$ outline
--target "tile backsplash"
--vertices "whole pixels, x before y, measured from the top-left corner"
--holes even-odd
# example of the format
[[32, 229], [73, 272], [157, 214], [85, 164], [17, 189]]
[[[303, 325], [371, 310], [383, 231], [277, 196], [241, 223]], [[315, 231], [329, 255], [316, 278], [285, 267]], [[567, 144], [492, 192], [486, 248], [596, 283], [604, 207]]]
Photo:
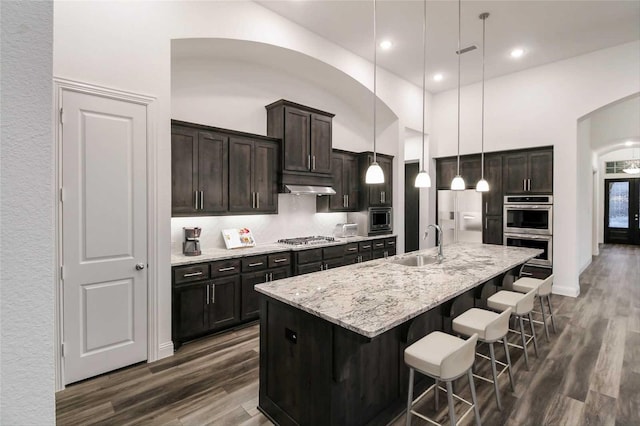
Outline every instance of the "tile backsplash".
[[257, 244], [273, 243], [279, 239], [313, 235], [333, 235], [333, 230], [336, 224], [347, 222], [347, 213], [316, 213], [316, 196], [304, 195], [278, 194], [278, 215], [248, 215], [226, 216], [190, 217], [179, 217], [171, 219], [171, 235], [172, 253], [181, 253], [184, 239], [183, 227], [199, 227], [203, 229], [200, 239], [202, 250], [210, 248], [225, 248], [221, 233], [222, 229], [247, 227], [251, 230]]

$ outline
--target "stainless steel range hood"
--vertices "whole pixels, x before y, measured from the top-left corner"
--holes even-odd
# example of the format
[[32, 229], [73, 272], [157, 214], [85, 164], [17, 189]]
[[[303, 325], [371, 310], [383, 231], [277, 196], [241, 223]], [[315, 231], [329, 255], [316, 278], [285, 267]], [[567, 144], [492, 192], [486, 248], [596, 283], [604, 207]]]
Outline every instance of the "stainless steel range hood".
[[336, 191], [332, 187], [326, 186], [318, 186], [296, 185], [284, 185], [286, 192], [296, 195], [335, 195]]

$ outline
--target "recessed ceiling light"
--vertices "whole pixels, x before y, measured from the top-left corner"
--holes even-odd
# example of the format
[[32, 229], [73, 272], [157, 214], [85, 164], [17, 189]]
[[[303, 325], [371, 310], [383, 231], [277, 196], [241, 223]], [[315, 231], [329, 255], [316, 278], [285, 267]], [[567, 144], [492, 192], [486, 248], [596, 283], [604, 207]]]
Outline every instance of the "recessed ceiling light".
[[518, 58], [522, 57], [524, 53], [524, 49], [520, 48], [516, 48], [512, 50], [510, 54], [512, 58]]
[[443, 79], [443, 74], [439, 73], [438, 73], [434, 75], [433, 78], [434, 81], [442, 81]]
[[389, 40], [384, 40], [380, 43], [380, 47], [384, 50], [387, 50], [391, 48], [392, 46], [392, 42]]

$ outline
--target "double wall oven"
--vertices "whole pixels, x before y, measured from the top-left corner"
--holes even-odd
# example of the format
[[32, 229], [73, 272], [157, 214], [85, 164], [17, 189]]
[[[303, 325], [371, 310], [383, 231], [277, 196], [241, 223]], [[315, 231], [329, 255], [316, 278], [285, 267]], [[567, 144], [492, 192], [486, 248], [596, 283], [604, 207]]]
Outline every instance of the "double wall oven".
[[549, 195], [513, 196], [504, 196], [504, 222], [503, 231], [504, 245], [510, 246], [542, 249], [543, 253], [530, 261], [530, 264], [541, 266], [551, 267], [553, 256], [553, 197]]

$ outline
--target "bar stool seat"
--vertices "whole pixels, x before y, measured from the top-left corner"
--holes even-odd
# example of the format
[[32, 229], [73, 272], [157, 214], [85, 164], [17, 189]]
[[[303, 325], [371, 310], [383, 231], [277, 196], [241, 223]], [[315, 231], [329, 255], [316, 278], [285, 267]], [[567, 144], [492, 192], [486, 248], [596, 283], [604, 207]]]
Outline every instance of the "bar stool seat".
[[[553, 280], [554, 278], [552, 273], [550, 276], [545, 279], [540, 279], [529, 277], [523, 277], [513, 282], [513, 289], [518, 292], [527, 293], [532, 290], [535, 289], [540, 304], [541, 312], [533, 311], [533, 313], [542, 315], [542, 322], [535, 320], [533, 322], [544, 326], [545, 335], [548, 342], [550, 340], [547, 321], [547, 317], [550, 317], [554, 333], [557, 333], [554, 316], [552, 310], [550, 297], [552, 290]], [[548, 306], [548, 315], [546, 314], [544, 304], [544, 299], [546, 299]]]
[[[437, 331], [431, 333], [417, 341], [405, 349], [405, 362], [409, 368], [409, 384], [406, 417], [406, 426], [411, 425], [411, 415], [415, 415], [433, 424], [438, 424], [431, 419], [413, 410], [413, 406], [431, 390], [435, 390], [435, 401], [437, 410], [438, 390], [442, 390], [447, 392], [450, 423], [453, 426], [457, 425], [453, 399], [455, 398], [470, 406], [461, 417], [460, 422], [470, 411], [474, 410], [476, 423], [480, 426], [480, 417], [471, 368], [473, 364], [476, 344], [479, 336], [475, 334], [466, 340]], [[452, 381], [466, 374], [468, 377], [473, 403], [467, 401], [453, 393]], [[415, 371], [435, 379], [435, 383], [414, 400], [413, 395], [413, 387]], [[440, 387], [438, 383], [440, 380], [446, 382], [446, 390]]]
[[[511, 368], [511, 364], [506, 337], [509, 330], [509, 320], [512, 310], [509, 306], [501, 314], [483, 309], [473, 308], [468, 310], [457, 317], [453, 320], [452, 327], [455, 332], [467, 336], [477, 334], [479, 341], [488, 344], [490, 352], [490, 357], [480, 353], [476, 353], [477, 356], [490, 361], [492, 369], [492, 380], [476, 374], [472, 375], [479, 379], [493, 384], [497, 405], [501, 411], [502, 407], [498, 385], [498, 377], [508, 370], [511, 387], [514, 391], [514, 383]], [[506, 363], [496, 360], [494, 348], [494, 342], [502, 341], [505, 351]], [[496, 363], [502, 367], [498, 374]]]
[[[513, 309], [513, 314], [520, 315], [528, 314], [531, 310], [527, 305], [518, 303], [522, 301], [523, 297], [522, 293], [510, 291], [502, 290], [491, 296], [487, 301], [489, 307], [500, 311], [504, 311], [509, 308]], [[534, 291], [533, 295], [535, 295]]]

